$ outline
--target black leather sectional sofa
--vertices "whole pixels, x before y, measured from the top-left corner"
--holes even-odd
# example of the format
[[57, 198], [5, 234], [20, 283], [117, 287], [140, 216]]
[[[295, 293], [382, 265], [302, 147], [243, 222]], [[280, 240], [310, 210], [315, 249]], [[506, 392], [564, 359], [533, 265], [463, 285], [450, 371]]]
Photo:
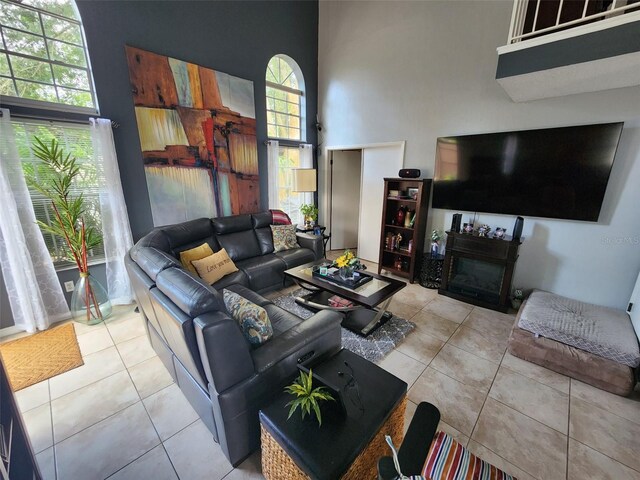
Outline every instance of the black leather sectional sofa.
[[[280, 392], [297, 375], [297, 364], [300, 359], [336, 352], [341, 348], [340, 315], [334, 312], [322, 311], [305, 321], [278, 307], [257, 293], [282, 287], [285, 283], [284, 270], [322, 257], [322, 238], [299, 233], [298, 240], [301, 248], [274, 253], [271, 230], [272, 216], [270, 212], [255, 214], [209, 219], [203, 218], [172, 226], [157, 228], [137, 242], [127, 255], [125, 260], [139, 306], [145, 318], [150, 342], [170, 373], [234, 466], [238, 464], [259, 446], [258, 410]], [[244, 337], [238, 324], [227, 312], [218, 289], [228, 288], [267, 310], [274, 331], [273, 339], [254, 349]], [[183, 268], [177, 259], [180, 252], [198, 246], [207, 241], [214, 252], [224, 247], [239, 270], [211, 286]]]

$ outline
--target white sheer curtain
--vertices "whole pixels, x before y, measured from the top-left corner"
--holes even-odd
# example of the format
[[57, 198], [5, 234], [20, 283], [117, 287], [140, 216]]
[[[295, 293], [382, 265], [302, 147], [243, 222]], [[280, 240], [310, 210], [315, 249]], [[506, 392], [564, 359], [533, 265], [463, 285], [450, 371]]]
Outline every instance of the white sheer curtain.
[[105, 183], [101, 189], [100, 198], [104, 250], [105, 254], [107, 286], [110, 301], [114, 304], [127, 304], [133, 302], [133, 293], [124, 263], [124, 257], [133, 244], [128, 215], [124, 198], [112, 131], [111, 121], [106, 119], [90, 119], [91, 135], [95, 162], [97, 167], [102, 169]]
[[268, 191], [269, 209], [280, 209], [278, 197], [279, 185], [278, 179], [279, 177], [279, 142], [275, 140], [271, 140], [267, 142], [268, 168]]
[[[313, 145], [309, 144], [300, 144], [299, 147], [300, 151], [299, 154], [300, 164], [300, 168], [313, 168]], [[303, 193], [298, 193], [301, 197], [301, 204], [314, 204], [314, 196], [313, 192], [305, 192]]]
[[50, 256], [38, 226], [16, 146], [8, 108], [0, 111], [0, 189], [0, 262], [15, 326], [30, 333], [47, 328], [50, 324], [70, 317], [70, 312]]

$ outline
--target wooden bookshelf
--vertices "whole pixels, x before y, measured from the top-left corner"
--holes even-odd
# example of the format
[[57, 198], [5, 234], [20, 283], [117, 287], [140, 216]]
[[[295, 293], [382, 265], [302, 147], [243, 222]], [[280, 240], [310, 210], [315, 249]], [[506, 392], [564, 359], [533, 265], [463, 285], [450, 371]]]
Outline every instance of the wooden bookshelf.
[[[380, 249], [378, 267], [378, 275], [384, 269], [396, 275], [407, 278], [412, 284], [419, 273], [420, 261], [423, 255], [429, 198], [430, 198], [431, 180], [427, 179], [385, 178], [383, 209], [381, 227]], [[397, 213], [401, 206], [407, 207], [411, 211], [415, 211], [415, 220], [413, 226], [409, 228], [402, 225], [395, 225]], [[385, 247], [386, 236], [390, 233], [394, 235], [402, 234], [401, 249], [392, 251]], [[406, 195], [409, 188], [418, 190], [416, 199], [393, 196], [389, 193], [395, 190]], [[398, 270], [395, 266], [397, 258], [401, 260], [402, 268]], [[411, 252], [407, 251], [408, 244], [411, 239], [412, 247]]]

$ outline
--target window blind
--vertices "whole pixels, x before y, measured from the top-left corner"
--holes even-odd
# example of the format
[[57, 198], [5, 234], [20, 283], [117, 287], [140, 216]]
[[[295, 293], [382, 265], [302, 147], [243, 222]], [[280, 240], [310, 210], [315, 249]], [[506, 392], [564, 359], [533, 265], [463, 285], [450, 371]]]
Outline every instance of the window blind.
[[[38, 179], [38, 167], [41, 161], [33, 155], [32, 146], [33, 141], [36, 136], [45, 143], [50, 142], [52, 138], [56, 138], [65, 151], [76, 157], [81, 172], [70, 189], [73, 197], [82, 194], [86, 207], [84, 216], [85, 226], [93, 226], [97, 232], [102, 233], [102, 227], [99, 196], [105, 181], [101, 165], [96, 165], [93, 159], [93, 149], [88, 125], [73, 124], [60, 122], [46, 122], [34, 120], [21, 120], [14, 117], [11, 122], [13, 127], [18, 154], [25, 173], [33, 173]], [[76, 265], [65, 258], [67, 250], [66, 243], [61, 239], [53, 235], [43, 232], [44, 240], [57, 270]], [[56, 220], [50, 201], [46, 199], [37, 191], [30, 189], [31, 198], [37, 220], [50, 224]], [[104, 248], [100, 246], [88, 252], [90, 263], [95, 263], [104, 259]]]

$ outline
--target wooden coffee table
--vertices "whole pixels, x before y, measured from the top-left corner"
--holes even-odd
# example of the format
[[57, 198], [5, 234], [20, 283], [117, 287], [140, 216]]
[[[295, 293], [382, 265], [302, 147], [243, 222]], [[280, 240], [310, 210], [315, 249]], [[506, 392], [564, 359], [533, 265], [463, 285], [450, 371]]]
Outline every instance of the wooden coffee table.
[[[303, 288], [311, 291], [311, 293], [296, 298], [296, 302], [303, 306], [318, 310], [327, 309], [345, 313], [345, 317], [341, 325], [363, 336], [369, 335], [392, 317], [391, 313], [386, 310], [394, 294], [406, 286], [405, 282], [366, 271], [359, 271], [360, 275], [372, 276], [372, 280], [355, 289], [351, 289], [312, 275], [312, 267], [328, 262], [325, 260], [319, 260], [286, 270], [285, 276], [292, 278], [294, 282]], [[355, 305], [348, 307], [336, 307], [329, 305], [329, 300], [333, 295], [337, 295], [352, 302]]]
[[309, 365], [313, 372], [340, 390], [346, 414], [331, 413], [330, 405], [322, 406], [323, 421], [320, 427], [313, 417], [302, 420], [298, 411], [287, 421], [289, 408], [285, 406], [293, 397], [284, 392], [265, 408], [260, 411], [262, 463], [262, 472], [267, 480], [346, 479], [360, 480], [377, 478], [377, 463], [379, 458], [390, 455], [390, 451], [384, 437], [389, 434], [396, 445], [400, 445], [403, 434], [407, 384], [403, 381], [374, 364], [350, 351], [343, 349], [338, 353]]

